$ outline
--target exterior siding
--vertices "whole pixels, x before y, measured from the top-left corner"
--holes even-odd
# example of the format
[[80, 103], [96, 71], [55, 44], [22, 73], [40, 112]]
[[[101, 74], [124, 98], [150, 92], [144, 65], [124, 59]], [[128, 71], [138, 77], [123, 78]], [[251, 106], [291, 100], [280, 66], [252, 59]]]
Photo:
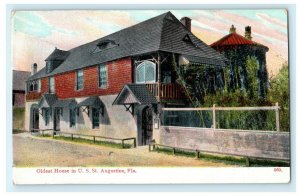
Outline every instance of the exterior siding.
[[13, 98], [14, 96], [13, 100], [14, 99], [13, 107], [24, 107], [25, 105], [25, 92], [21, 93], [23, 92], [13, 92]]
[[66, 73], [55, 76], [55, 92], [59, 99], [71, 98], [98, 95], [110, 95], [119, 93], [123, 86], [128, 83], [132, 83], [132, 74], [131, 59], [127, 58], [123, 59], [117, 61], [107, 62], [107, 69], [108, 79], [106, 88], [100, 88], [98, 84], [98, 65], [85, 68], [84, 71], [84, 82], [83, 86], [84, 86], [82, 90], [76, 90], [76, 71]]
[[[98, 65], [93, 66], [84, 68], [84, 88], [81, 90], [76, 90], [76, 71], [68, 72], [54, 76], [55, 82], [55, 92], [58, 98], [61, 99], [80, 97], [98, 95], [107, 95], [118, 94], [124, 85], [128, 83], [132, 83], [132, 72], [131, 59], [130, 57], [106, 63], [107, 67], [108, 80], [106, 88], [100, 88], [98, 85]], [[41, 98], [42, 94], [47, 93], [49, 90], [48, 77], [41, 79], [41, 92], [31, 92], [27, 93], [26, 98], [27, 101], [32, 100], [36, 100]]]

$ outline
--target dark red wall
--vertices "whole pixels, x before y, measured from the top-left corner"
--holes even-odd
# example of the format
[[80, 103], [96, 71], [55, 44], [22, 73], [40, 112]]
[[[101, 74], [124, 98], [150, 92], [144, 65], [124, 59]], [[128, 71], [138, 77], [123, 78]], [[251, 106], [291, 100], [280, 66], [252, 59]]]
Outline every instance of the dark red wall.
[[[76, 82], [76, 71], [68, 72], [56, 75], [55, 76], [55, 92], [58, 97], [62, 99], [68, 98], [89, 96], [96, 95], [100, 96], [103, 95], [108, 95], [115, 94], [119, 93], [123, 86], [128, 83], [132, 83], [132, 73], [131, 58], [126, 58], [115, 61], [109, 62], [107, 64], [108, 80], [107, 87], [103, 89], [98, 87], [98, 65], [84, 68], [84, 88], [81, 90], [76, 90], [75, 86]], [[48, 92], [48, 78], [42, 79], [41, 92]], [[27, 101], [29, 97], [28, 95], [33, 93], [29, 93], [27, 96]]]

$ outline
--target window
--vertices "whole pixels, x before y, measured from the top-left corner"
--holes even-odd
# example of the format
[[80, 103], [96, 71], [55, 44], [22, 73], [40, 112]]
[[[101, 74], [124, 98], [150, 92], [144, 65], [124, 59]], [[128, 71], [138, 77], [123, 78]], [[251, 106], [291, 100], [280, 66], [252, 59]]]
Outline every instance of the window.
[[52, 68], [52, 64], [51, 61], [47, 61], [46, 64], [46, 73], [50, 73]]
[[40, 78], [37, 82], [37, 88], [38, 92], [41, 92], [41, 82]]
[[55, 91], [55, 84], [54, 77], [49, 77], [49, 93], [54, 93]]
[[106, 88], [107, 84], [107, 65], [103, 64], [101, 65], [99, 65], [99, 87], [102, 88]]
[[33, 91], [37, 91], [38, 89], [38, 82], [37, 81], [33, 81]]
[[50, 109], [48, 108], [43, 108], [43, 115], [45, 123], [45, 125], [48, 125], [49, 123], [50, 113]]
[[40, 79], [32, 81], [31, 81], [27, 83], [27, 87], [28, 87], [27, 91], [30, 92], [35, 91], [40, 92], [41, 84], [41, 83]]
[[69, 123], [70, 121], [70, 127], [74, 127], [75, 125], [75, 119], [76, 113], [75, 109], [70, 109], [69, 112], [70, 110], [69, 115], [69, 119], [70, 117]]
[[136, 83], [151, 83], [155, 82], [156, 69], [156, 65], [152, 62], [148, 61], [144, 61], [137, 66], [136, 71]]
[[83, 70], [78, 70], [76, 73], [76, 90], [82, 90], [83, 88]]

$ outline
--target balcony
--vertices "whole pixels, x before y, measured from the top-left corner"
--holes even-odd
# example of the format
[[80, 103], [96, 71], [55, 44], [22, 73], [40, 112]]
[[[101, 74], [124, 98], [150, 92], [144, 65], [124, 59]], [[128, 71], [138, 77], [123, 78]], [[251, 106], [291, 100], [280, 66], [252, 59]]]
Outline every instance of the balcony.
[[27, 92], [26, 97], [26, 99], [27, 101], [36, 100], [40, 99], [42, 95], [42, 93], [34, 92]]
[[186, 99], [184, 90], [179, 84], [175, 83], [164, 84], [164, 83], [151, 83], [147, 84], [146, 85], [156, 98], [159, 101], [161, 101], [166, 100], [164, 101], [171, 100], [179, 100]]

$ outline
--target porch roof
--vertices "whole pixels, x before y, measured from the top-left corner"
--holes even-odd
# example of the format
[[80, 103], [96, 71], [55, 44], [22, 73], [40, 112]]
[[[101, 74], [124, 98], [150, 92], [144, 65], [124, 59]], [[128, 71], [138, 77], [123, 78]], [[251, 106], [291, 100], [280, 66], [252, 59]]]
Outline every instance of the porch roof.
[[53, 105], [53, 107], [58, 108], [62, 108], [71, 106], [75, 106], [77, 103], [75, 99], [66, 99], [62, 100], [57, 100]]
[[224, 59], [222, 60], [218, 59], [214, 59], [210, 58], [196, 56], [190, 55], [180, 55], [179, 59], [179, 63], [182, 65], [189, 64], [197, 64], [201, 65], [205, 64], [214, 66], [219, 65], [217, 66], [222, 66], [222, 67], [226, 66], [226, 63], [224, 63], [229, 61], [224, 57]]
[[120, 92], [116, 98], [113, 103], [113, 105], [118, 105], [137, 104], [145, 105], [152, 104], [156, 104], [157, 102], [156, 98], [153, 95], [148, 89], [146, 85], [144, 84], [126, 84]]
[[94, 97], [90, 97], [82, 101], [77, 104], [77, 107], [86, 106], [91, 106], [97, 108], [99, 108], [103, 106], [104, 105], [103, 103], [98, 96], [92, 96]]
[[45, 108], [52, 107], [55, 102], [57, 101], [57, 97], [56, 94], [52, 94], [50, 93], [48, 94], [43, 94], [42, 98], [41, 99], [38, 104], [39, 108]]

